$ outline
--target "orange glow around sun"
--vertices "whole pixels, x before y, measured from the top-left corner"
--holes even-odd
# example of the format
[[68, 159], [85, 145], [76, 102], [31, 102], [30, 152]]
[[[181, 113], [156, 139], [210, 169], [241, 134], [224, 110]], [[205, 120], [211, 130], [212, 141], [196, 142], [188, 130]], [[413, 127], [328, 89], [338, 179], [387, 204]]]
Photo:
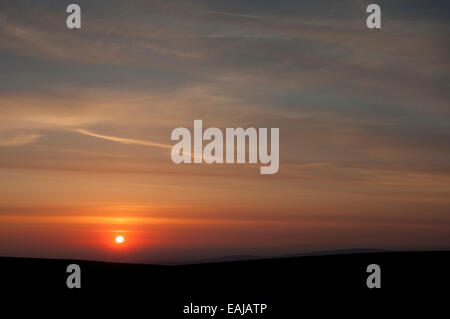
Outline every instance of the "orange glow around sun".
[[119, 235], [115, 237], [115, 242], [118, 244], [122, 244], [124, 241], [124, 237], [121, 235]]

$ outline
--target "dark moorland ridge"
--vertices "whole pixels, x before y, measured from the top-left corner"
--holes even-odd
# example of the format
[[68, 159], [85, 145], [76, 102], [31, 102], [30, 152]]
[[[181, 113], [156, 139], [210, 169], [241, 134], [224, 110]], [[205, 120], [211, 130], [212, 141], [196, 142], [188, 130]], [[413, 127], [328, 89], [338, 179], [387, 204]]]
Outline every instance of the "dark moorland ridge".
[[[414, 252], [366, 252], [346, 253], [280, 258], [245, 260], [187, 265], [169, 266], [108, 263], [104, 262], [0, 257], [0, 289], [8, 291], [8, 296], [17, 296], [25, 302], [29, 298], [51, 308], [56, 299], [60, 305], [68, 302], [72, 310], [87, 307], [106, 313], [131, 312], [147, 314], [143, 317], [154, 318], [153, 314], [160, 314], [155, 318], [209, 318], [210, 316], [183, 315], [183, 306], [192, 303], [200, 305], [216, 304], [226, 308], [228, 303], [268, 303], [268, 309], [265, 316], [216, 314], [215, 318], [290, 318], [287, 314], [296, 317], [307, 310], [312, 310], [316, 313], [347, 313], [357, 305], [364, 305], [373, 310], [387, 303], [400, 307], [416, 307], [414, 300], [432, 300], [434, 309], [440, 305], [441, 299], [448, 299], [450, 288], [450, 251]], [[66, 284], [66, 266], [73, 262], [81, 266], [82, 289], [67, 289]], [[367, 274], [366, 269], [369, 264], [378, 264], [381, 268], [381, 289], [368, 289], [366, 285]], [[6, 299], [2, 299], [2, 309], [9, 305]]]

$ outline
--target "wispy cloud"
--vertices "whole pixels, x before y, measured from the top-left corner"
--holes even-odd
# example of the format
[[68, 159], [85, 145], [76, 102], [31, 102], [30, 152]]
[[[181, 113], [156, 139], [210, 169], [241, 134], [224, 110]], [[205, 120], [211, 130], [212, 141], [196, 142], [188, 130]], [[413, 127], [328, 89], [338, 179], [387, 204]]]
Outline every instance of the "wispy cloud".
[[10, 138], [0, 138], [0, 147], [2, 147], [19, 146], [28, 144], [33, 143], [43, 135], [37, 134], [20, 133]]
[[150, 146], [168, 149], [172, 148], [172, 145], [160, 143], [149, 141], [142, 140], [131, 138], [124, 138], [99, 134], [86, 129], [75, 129], [74, 131], [84, 135], [90, 136], [106, 140], [124, 144], [135, 145]]

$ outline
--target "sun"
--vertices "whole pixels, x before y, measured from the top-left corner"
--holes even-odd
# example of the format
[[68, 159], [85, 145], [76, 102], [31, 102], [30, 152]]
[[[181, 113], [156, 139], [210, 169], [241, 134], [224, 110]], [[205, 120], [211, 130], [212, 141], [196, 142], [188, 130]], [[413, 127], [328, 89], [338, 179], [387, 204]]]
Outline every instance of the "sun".
[[124, 241], [124, 237], [120, 235], [119, 235], [115, 237], [115, 242], [118, 244], [122, 244]]

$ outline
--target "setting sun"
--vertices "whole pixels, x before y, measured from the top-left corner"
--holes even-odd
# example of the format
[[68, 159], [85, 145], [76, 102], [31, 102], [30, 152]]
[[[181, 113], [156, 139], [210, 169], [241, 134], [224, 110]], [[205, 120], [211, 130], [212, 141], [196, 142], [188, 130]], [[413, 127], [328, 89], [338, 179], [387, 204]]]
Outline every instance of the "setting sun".
[[116, 243], [121, 244], [124, 242], [124, 237], [120, 235], [117, 235], [115, 239]]

